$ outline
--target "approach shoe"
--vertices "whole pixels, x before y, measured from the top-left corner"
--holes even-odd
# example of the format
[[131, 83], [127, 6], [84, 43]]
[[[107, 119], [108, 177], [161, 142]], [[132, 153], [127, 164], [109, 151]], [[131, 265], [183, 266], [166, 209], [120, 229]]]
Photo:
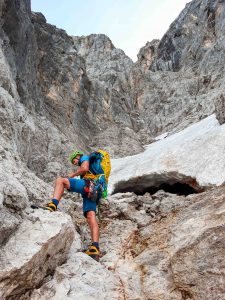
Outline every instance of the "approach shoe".
[[100, 252], [99, 248], [95, 247], [97, 246], [91, 245], [90, 245], [86, 251], [85, 252], [85, 253], [95, 260], [98, 261], [99, 261], [100, 256]]
[[57, 209], [57, 205], [51, 201], [52, 202], [50, 202], [43, 206], [45, 207], [45, 208], [52, 212], [56, 211]]

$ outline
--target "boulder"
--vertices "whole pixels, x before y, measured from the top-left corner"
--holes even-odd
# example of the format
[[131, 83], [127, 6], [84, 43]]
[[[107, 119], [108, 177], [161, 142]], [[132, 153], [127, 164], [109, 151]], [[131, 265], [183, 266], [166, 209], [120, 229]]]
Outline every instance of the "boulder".
[[50, 274], [54, 273], [55, 268], [66, 261], [69, 250], [74, 238], [74, 228], [69, 216], [58, 213], [51, 214], [51, 212], [39, 210], [30, 213], [27, 218], [23, 221], [15, 232], [1, 249], [0, 260], [0, 298], [4, 299], [8, 297], [13, 297], [18, 299], [24, 292], [33, 289], [41, 284], [44, 278]]
[[96, 299], [115, 299], [113, 300], [121, 299], [120, 296], [122, 290], [119, 280], [114, 275], [98, 262], [96, 262], [85, 254], [81, 253], [71, 253], [70, 257], [66, 263], [61, 266], [56, 268], [53, 279], [46, 283], [40, 288], [33, 291], [29, 298], [23, 298], [26, 299], [38, 300], [57, 299], [83, 299], [87, 300]]

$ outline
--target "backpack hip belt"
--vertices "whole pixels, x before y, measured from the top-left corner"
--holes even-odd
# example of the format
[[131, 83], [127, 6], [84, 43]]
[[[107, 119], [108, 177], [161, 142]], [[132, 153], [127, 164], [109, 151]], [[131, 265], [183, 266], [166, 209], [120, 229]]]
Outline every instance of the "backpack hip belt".
[[86, 179], [96, 180], [100, 178], [99, 177], [103, 176], [105, 174], [98, 174], [96, 175], [92, 173], [89, 171], [81, 178]]

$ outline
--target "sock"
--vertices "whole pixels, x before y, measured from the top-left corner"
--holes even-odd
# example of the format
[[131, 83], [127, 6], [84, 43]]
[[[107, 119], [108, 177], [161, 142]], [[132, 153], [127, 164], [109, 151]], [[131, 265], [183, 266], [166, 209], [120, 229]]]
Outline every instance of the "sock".
[[57, 207], [59, 203], [59, 201], [57, 199], [53, 198], [52, 201], [56, 206]]
[[92, 245], [99, 249], [99, 243], [97, 242], [92, 242]]

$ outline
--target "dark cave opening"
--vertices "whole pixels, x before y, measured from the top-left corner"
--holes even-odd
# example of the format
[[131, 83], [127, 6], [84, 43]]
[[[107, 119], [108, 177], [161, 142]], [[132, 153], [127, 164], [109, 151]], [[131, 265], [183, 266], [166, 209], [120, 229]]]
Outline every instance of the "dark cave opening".
[[148, 192], [152, 195], [156, 193], [156, 192], [160, 190], [164, 190], [166, 192], [174, 194], [181, 196], [187, 196], [191, 194], [194, 194], [205, 191], [197, 185], [195, 188], [190, 185], [186, 183], [179, 182], [167, 183], [162, 183], [156, 186], [152, 185], [153, 186], [146, 186], [146, 184], [142, 186], [139, 181], [139, 184], [129, 184], [127, 183], [123, 185], [121, 182], [119, 185], [117, 185], [112, 194], [119, 193], [133, 192], [137, 195], [143, 195]]
[[147, 192], [148, 192], [152, 195], [156, 193], [159, 190], [163, 190], [166, 192], [174, 194], [188, 196], [186, 195], [198, 193], [197, 192], [193, 187], [192, 187], [187, 184], [178, 182], [173, 184], [164, 183], [160, 185], [157, 187], [151, 187], [147, 188], [142, 191], [137, 191], [136, 195], [137, 194], [139, 195], [143, 195]]

